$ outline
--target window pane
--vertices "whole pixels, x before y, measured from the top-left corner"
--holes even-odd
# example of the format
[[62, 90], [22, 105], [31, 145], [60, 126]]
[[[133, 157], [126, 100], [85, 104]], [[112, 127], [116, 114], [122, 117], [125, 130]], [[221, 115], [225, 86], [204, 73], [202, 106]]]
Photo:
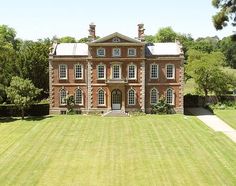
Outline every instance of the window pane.
[[104, 91], [103, 90], [99, 90], [98, 95], [98, 104], [100, 105], [104, 105], [105, 104], [104, 99]]
[[83, 102], [83, 95], [81, 90], [79, 89], [77, 90], [76, 91], [75, 100], [75, 104], [82, 104]]
[[116, 57], [121, 55], [121, 53], [120, 48], [114, 48], [113, 51], [113, 56], [115, 56]]
[[134, 65], [130, 65], [128, 69], [129, 69], [128, 72], [128, 76], [130, 79], [134, 79], [135, 77], [135, 66]]
[[135, 103], [135, 91], [133, 90], [129, 90], [128, 95], [128, 104], [130, 105], [134, 105]]
[[154, 64], [152, 64], [151, 67], [151, 78], [158, 78], [158, 65]]
[[97, 49], [97, 56], [105, 56], [105, 49], [104, 48], [101, 48]]
[[151, 89], [151, 104], [156, 104], [157, 102], [157, 92], [154, 88], [152, 91]]
[[166, 70], [167, 75], [166, 73], [167, 77], [168, 78], [173, 78], [174, 73], [173, 70], [174, 70], [173, 65], [167, 65], [167, 70], [166, 68], [167, 72]]
[[98, 68], [98, 79], [106, 78], [103, 76], [105, 76], [105, 72], [104, 74], [105, 70], [105, 66], [103, 65], [99, 65]]
[[173, 104], [173, 93], [172, 89], [168, 89], [167, 92], [166, 100], [168, 104]]
[[136, 56], [136, 49], [132, 48], [130, 49], [128, 49], [128, 56]]
[[75, 78], [77, 79], [81, 79], [82, 77], [82, 65], [76, 65], [75, 68]]
[[116, 79], [120, 79], [120, 66], [118, 65], [113, 65], [113, 78]]
[[66, 79], [67, 77], [67, 66], [65, 65], [60, 65], [59, 68], [59, 78], [62, 79]]
[[65, 90], [61, 90], [60, 93], [60, 104], [66, 104], [66, 91]]

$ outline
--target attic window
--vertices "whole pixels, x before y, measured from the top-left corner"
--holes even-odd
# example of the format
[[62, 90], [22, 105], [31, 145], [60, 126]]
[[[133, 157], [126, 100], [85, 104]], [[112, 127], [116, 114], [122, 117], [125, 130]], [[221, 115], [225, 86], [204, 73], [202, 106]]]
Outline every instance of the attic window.
[[112, 42], [116, 42], [114, 43], [120, 42], [120, 38], [116, 37], [115, 36], [112, 40]]

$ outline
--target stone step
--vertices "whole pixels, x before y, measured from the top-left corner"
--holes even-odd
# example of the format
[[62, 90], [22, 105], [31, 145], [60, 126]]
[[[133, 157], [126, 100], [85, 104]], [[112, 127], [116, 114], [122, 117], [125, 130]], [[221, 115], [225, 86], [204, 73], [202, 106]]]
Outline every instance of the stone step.
[[123, 111], [119, 110], [112, 110], [102, 115], [105, 117], [129, 117], [129, 115]]

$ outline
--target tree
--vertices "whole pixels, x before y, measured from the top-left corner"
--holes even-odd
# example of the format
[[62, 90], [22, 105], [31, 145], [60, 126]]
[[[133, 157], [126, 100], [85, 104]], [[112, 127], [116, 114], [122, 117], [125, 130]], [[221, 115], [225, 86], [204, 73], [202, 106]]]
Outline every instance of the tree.
[[226, 61], [228, 65], [232, 68], [235, 68], [236, 70], [236, 42], [232, 41], [231, 37], [226, 37], [222, 39], [219, 43], [219, 47], [221, 51], [222, 52], [223, 52], [226, 58]]
[[230, 23], [234, 26], [236, 26], [236, 1], [234, 0], [212, 0], [212, 4], [215, 8], [219, 9], [219, 13], [218, 11], [213, 17], [213, 22], [216, 29], [219, 30], [223, 29], [223, 27], [227, 26], [229, 22]]
[[63, 37], [59, 39], [59, 43], [76, 43], [76, 39], [74, 37], [68, 36], [64, 36], [66, 37]]
[[220, 52], [205, 53], [200, 51], [192, 50], [191, 50], [187, 53], [189, 54], [188, 63], [186, 66], [186, 70], [188, 75], [192, 77], [197, 85], [197, 90], [201, 92], [204, 92], [205, 97], [207, 97], [210, 91], [211, 92], [217, 94], [215, 95], [220, 95], [225, 93], [229, 88], [231, 85], [231, 77], [227, 74], [222, 71], [222, 67], [225, 63], [225, 59], [224, 55]]
[[175, 32], [174, 31], [171, 27], [167, 27], [163, 28], [159, 29], [160, 30], [156, 33], [155, 38], [155, 42], [175, 42], [175, 38], [176, 39], [178, 34]]
[[34, 98], [39, 94], [41, 90], [35, 87], [31, 81], [27, 79], [25, 79], [25, 80], [19, 77], [15, 76], [16, 77], [12, 77], [12, 79], [10, 85], [6, 90], [8, 98], [10, 98], [11, 102], [15, 104], [21, 111], [21, 116], [23, 120], [24, 118], [24, 110], [34, 103]]
[[51, 41], [48, 39], [44, 39], [46, 40], [39, 40], [35, 42], [33, 41], [24, 41], [22, 44], [18, 53], [17, 59], [16, 63], [17, 75], [25, 79], [27, 78], [31, 80], [36, 87], [45, 90], [41, 92], [41, 97], [44, 97], [48, 95], [49, 87], [49, 79], [48, 60], [49, 50], [51, 45]]

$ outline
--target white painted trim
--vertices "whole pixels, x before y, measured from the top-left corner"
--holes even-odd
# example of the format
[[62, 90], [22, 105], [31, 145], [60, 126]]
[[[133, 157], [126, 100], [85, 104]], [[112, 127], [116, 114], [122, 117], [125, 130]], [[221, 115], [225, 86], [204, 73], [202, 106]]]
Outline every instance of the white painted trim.
[[62, 87], [59, 91], [59, 105], [61, 106], [65, 106], [66, 104], [67, 103], [62, 103], [61, 100], [61, 92], [62, 90], [66, 92], [66, 96], [67, 96], [67, 92], [68, 93], [64, 87]]
[[[155, 63], [151, 63], [149, 67], [150, 79], [159, 79], [159, 65]], [[153, 65], [157, 65], [157, 77], [152, 77], [152, 67]]]
[[[152, 88], [150, 91], [150, 105], [154, 105], [158, 103], [159, 101], [159, 92], [156, 88]], [[156, 103], [152, 103], [151, 100], [151, 96], [152, 90], [155, 90], [156, 92], [157, 102]]]
[[[136, 57], [137, 53], [137, 52], [136, 48], [128, 48], [127, 52], [127, 56], [130, 57]], [[134, 55], [129, 55], [129, 50], [130, 50], [133, 49], [134, 51]]]
[[[106, 52], [105, 48], [101, 47], [97, 48], [96, 52], [96, 56], [99, 57], [105, 57], [106, 56]], [[99, 55], [98, 52], [99, 49], [103, 49], [104, 53], [104, 55]]]
[[[120, 63], [113, 63], [112, 65], [111, 63], [111, 68], [110, 79], [115, 80], [121, 80], [122, 71], [122, 67]], [[115, 65], [119, 66], [119, 78], [114, 78], [113, 75], [113, 70], [114, 66], [117, 66]]]
[[[175, 65], [170, 63], [166, 64], [165, 67], [166, 79], [175, 79]], [[167, 66], [170, 65], [171, 65], [173, 69], [173, 72], [172, 77], [167, 77]]]
[[[59, 68], [58, 72], [59, 80], [67, 80], [68, 78], [68, 68], [67, 64], [59, 64]], [[61, 69], [60, 70], [61, 66], [65, 65], [66, 69], [66, 77], [65, 78], [61, 78], [60, 75], [61, 71], [60, 73]]]
[[[80, 80], [84, 79], [84, 72], [83, 74], [84, 69], [83, 64], [77, 63], [79, 64], [75, 64], [74, 67], [74, 79], [79, 80]], [[81, 78], [76, 78], [76, 66], [81, 66]]]
[[[137, 78], [137, 65], [133, 63], [130, 63], [127, 67], [127, 71], [128, 75], [127, 73], [127, 79], [130, 80], [136, 80]], [[134, 66], [135, 70], [134, 75], [135, 77], [134, 78], [130, 78], [129, 75], [129, 68], [130, 66]]]
[[[112, 48], [112, 57], [121, 57], [121, 48], [115, 47], [117, 48]], [[114, 50], [116, 50], [119, 49], [119, 53], [120, 51], [119, 55], [114, 55]]]
[[[100, 80], [105, 80], [106, 78], [106, 64], [101, 63], [97, 65], [97, 79]], [[99, 67], [100, 66], [104, 66], [104, 77], [103, 78], [99, 78], [99, 69], [98, 71]]]
[[175, 105], [175, 93], [173, 89], [171, 88], [167, 88], [166, 93], [166, 102], [167, 100], [167, 92], [168, 90], [172, 90], [172, 103], [168, 103], [171, 105]]
[[[75, 89], [75, 96], [74, 94], [75, 98], [74, 96], [75, 100], [75, 105], [83, 106], [84, 104], [84, 94], [83, 90], [78, 87], [79, 88]], [[82, 103], [80, 104], [76, 104], [76, 93], [79, 89], [80, 90], [82, 95]]]
[[[99, 88], [97, 91], [97, 106], [106, 106], [106, 92], [103, 88]], [[99, 98], [98, 94], [99, 96], [99, 91], [103, 91], [104, 95], [104, 104], [99, 104]]]
[[[136, 96], [137, 98], [136, 94], [136, 90], [131, 87], [127, 92], [127, 104], [132, 106], [136, 105]], [[134, 104], [129, 104], [129, 91], [130, 91], [133, 90], [134, 92]]]

